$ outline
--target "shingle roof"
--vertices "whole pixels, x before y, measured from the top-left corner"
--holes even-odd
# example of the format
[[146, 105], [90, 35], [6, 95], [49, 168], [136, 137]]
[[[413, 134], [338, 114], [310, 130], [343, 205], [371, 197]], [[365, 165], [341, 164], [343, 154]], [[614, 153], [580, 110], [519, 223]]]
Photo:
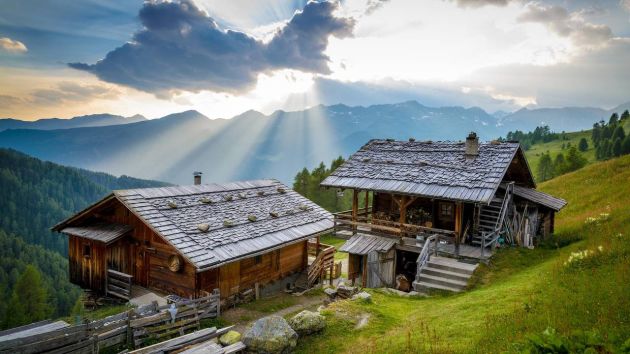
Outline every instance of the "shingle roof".
[[564, 199], [558, 198], [550, 195], [543, 192], [538, 191], [534, 189], [518, 186], [514, 186], [514, 194], [525, 199], [529, 200], [533, 202], [547, 207], [557, 211], [561, 210], [567, 203]]
[[[317, 205], [275, 180], [256, 180], [250, 181], [215, 184], [122, 190], [113, 192], [116, 197], [177, 249], [198, 268], [208, 268], [249, 255], [301, 240], [332, 228], [332, 215]], [[202, 228], [207, 226], [207, 232], [200, 229], [200, 224], [205, 224]]]
[[364, 234], [359, 233], [352, 236], [349, 240], [344, 243], [340, 249], [340, 251], [354, 254], [365, 255], [372, 251], [383, 252], [387, 252], [397, 243], [397, 239]]
[[132, 230], [132, 227], [128, 225], [113, 223], [98, 223], [93, 225], [81, 226], [74, 226], [66, 227], [60, 230], [62, 232], [68, 234], [93, 240], [105, 243], [110, 243], [116, 240]]
[[370, 190], [473, 202], [489, 202], [492, 198], [510, 164], [519, 148], [519, 143], [479, 143], [479, 156], [466, 158], [464, 142], [432, 142], [371, 140], [352, 156], [321, 183], [321, 186]]

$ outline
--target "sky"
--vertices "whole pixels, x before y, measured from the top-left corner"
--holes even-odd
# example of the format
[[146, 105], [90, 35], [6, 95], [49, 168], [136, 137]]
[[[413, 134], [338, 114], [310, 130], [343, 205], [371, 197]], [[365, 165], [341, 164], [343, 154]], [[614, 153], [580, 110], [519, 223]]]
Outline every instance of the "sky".
[[170, 1], [92, 0], [3, 0], [0, 12], [0, 116], [30, 120], [49, 117], [67, 118], [84, 114], [109, 113], [128, 116], [140, 114], [153, 118], [194, 108], [210, 118], [229, 118], [252, 109], [268, 114], [278, 109], [297, 110], [320, 104], [366, 105], [416, 100], [428, 106], [478, 106], [490, 112], [512, 111], [525, 107], [593, 106], [609, 109], [630, 100], [630, 0], [556, 0], [536, 1], [504, 0], [368, 0], [314, 1], [292, 0], [174, 0]]

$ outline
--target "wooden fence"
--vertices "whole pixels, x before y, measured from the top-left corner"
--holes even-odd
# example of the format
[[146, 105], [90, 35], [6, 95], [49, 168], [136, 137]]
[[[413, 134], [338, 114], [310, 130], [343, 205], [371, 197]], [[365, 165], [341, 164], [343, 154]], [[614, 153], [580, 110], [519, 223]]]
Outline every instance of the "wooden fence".
[[184, 299], [174, 304], [175, 311], [168, 305], [159, 306], [155, 302], [149, 305], [144, 306], [98, 320], [39, 334], [22, 337], [0, 342], [0, 353], [23, 354], [49, 353], [53, 354], [98, 353], [98, 350], [119, 345], [134, 348], [140, 348], [144, 343], [159, 341], [172, 336], [181, 336], [188, 332], [200, 329], [200, 320], [206, 318], [217, 318], [220, 314], [220, 297], [219, 290], [215, 289], [213, 293], [201, 298], [190, 300]]

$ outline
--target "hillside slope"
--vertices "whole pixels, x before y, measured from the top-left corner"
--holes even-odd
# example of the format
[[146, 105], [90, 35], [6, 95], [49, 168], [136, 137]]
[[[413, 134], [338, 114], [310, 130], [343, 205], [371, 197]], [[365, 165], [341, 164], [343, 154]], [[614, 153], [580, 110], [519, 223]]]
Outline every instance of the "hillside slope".
[[[325, 311], [329, 323], [323, 334], [300, 340], [298, 352], [402, 353], [419, 352], [454, 353], [481, 353], [520, 352], [529, 346], [534, 335], [540, 336], [537, 342], [568, 340], [566, 336], [572, 336], [571, 342], [581, 343], [587, 335], [600, 353], [617, 348], [630, 338], [630, 279], [630, 156], [591, 165], [540, 185], [540, 189], [566, 199], [570, 203], [557, 217], [556, 234], [550, 244], [532, 250], [516, 248], [500, 250], [491, 263], [476, 273], [476, 280], [468, 292], [429, 298], [408, 299], [373, 291], [373, 305], [354, 302], [336, 302]], [[368, 318], [368, 324], [360, 329], [355, 328], [360, 318]], [[559, 334], [546, 336], [541, 334], [549, 326]], [[577, 252], [586, 252], [582, 260]], [[588, 331], [581, 334], [575, 330]]]
[[[583, 152], [583, 156], [587, 159], [588, 163], [592, 163], [596, 162], [594, 144], [591, 138], [592, 134], [592, 129], [588, 129], [588, 130], [566, 133], [565, 136], [567, 140], [562, 140], [560, 139], [545, 143], [540, 143], [532, 145], [525, 153], [533, 173], [536, 175], [539, 162], [540, 156], [548, 151], [550, 152], [552, 159], [561, 152], [566, 153], [568, 144], [577, 147], [581, 138], [585, 138], [588, 143], [588, 147], [587, 151]], [[630, 132], [630, 119], [624, 122], [623, 128], [626, 132]]]

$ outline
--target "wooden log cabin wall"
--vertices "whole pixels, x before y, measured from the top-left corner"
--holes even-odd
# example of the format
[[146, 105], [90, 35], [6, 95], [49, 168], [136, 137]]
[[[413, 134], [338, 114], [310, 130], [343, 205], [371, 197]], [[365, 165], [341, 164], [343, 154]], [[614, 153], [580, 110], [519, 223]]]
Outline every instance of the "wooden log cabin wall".
[[[158, 191], [134, 190], [129, 193], [141, 193], [145, 191], [147, 195], [184, 195], [190, 207], [182, 206], [181, 213], [193, 212], [196, 220], [190, 221], [181, 215], [179, 209], [167, 207], [170, 213], [163, 212], [158, 222], [150, 223], [144, 211], [154, 217], [161, 211], [151, 209], [148, 202], [142, 202], [140, 211], [119, 198], [120, 194], [113, 195], [52, 228], [69, 235], [70, 279], [82, 287], [104, 292], [107, 268], [132, 275], [134, 284], [185, 297], [196, 297], [219, 288], [223, 298], [258, 285], [263, 286], [305, 269], [308, 264], [307, 240], [332, 228], [332, 215], [273, 179], [260, 181], [236, 182], [229, 185], [208, 185], [162, 188]], [[194, 237], [187, 236], [187, 244], [167, 237], [192, 223]], [[206, 220], [215, 220], [215, 225], [207, 225], [215, 231], [200, 231], [198, 215], [207, 210]], [[234, 209], [229, 203], [238, 203], [243, 210], [242, 221], [234, 220], [234, 214], [219, 215]], [[203, 266], [201, 260], [217, 260], [217, 266]], [[177, 225], [164, 226], [168, 218], [178, 221]], [[211, 247], [203, 248], [208, 239], [217, 242]], [[238, 195], [238, 199], [226, 197], [226, 192]], [[232, 260], [224, 254], [237, 251]], [[244, 240], [232, 235], [248, 235]], [[268, 251], [260, 251], [263, 244], [267, 245]], [[197, 251], [187, 252], [193, 245]], [[152, 202], [158, 206], [162, 200]], [[272, 235], [267, 242], [267, 233]], [[228, 225], [223, 220], [231, 220]]]

